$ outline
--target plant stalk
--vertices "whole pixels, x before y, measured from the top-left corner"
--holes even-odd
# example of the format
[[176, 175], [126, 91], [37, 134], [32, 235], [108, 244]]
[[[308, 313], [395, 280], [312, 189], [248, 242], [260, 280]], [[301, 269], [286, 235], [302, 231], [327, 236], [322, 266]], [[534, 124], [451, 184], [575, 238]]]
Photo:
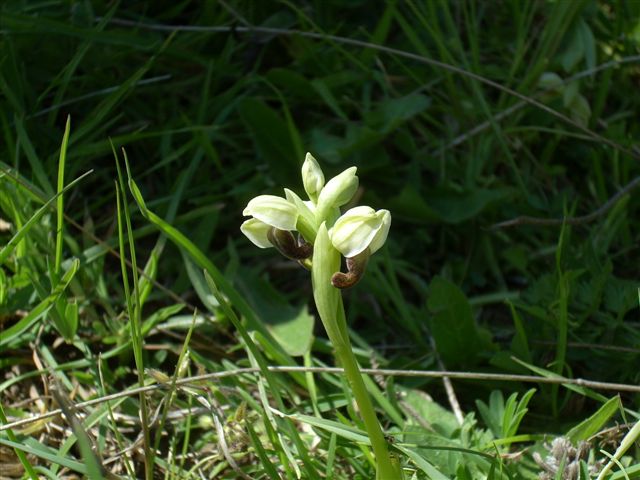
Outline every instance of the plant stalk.
[[341, 291], [331, 285], [331, 277], [340, 267], [340, 255], [330, 242], [325, 224], [322, 224], [318, 231], [314, 248], [312, 272], [314, 299], [321, 319], [335, 351], [336, 358], [343, 368], [371, 443], [376, 462], [377, 470], [376, 479], [381, 480], [400, 480], [402, 476], [399, 464], [393, 462], [390, 455], [388, 446], [363, 379], [349, 339]]
[[350, 385], [362, 419], [371, 442], [377, 464], [377, 478], [381, 480], [397, 480], [401, 478], [392, 462], [386, 440], [374, 409], [371, 399], [364, 382], [357, 361], [353, 352], [347, 332], [344, 308], [340, 292], [336, 290], [339, 299], [336, 319], [341, 331], [341, 339], [337, 341], [331, 340], [335, 349], [335, 355], [345, 371], [345, 375]]

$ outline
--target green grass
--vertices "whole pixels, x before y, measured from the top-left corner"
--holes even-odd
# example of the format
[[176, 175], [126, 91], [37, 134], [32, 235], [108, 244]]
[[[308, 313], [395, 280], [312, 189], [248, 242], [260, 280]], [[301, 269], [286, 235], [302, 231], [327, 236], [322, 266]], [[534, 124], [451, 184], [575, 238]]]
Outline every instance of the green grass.
[[[426, 370], [430, 375], [371, 375], [365, 384], [407, 479], [535, 479], [543, 472], [555, 437], [589, 442], [575, 478], [608, 478], [640, 478], [637, 422], [640, 418], [640, 242], [639, 3], [634, 1], [484, 2], [480, 1], [296, 2], [27, 2], [7, 0], [0, 5], [0, 400], [0, 466], [18, 478], [70, 478], [74, 473], [94, 478], [249, 478], [370, 479], [374, 473], [373, 456], [345, 379], [333, 367], [333, 353], [314, 311], [309, 273], [271, 251], [255, 249], [239, 231], [244, 205], [257, 194], [282, 194], [282, 185], [303, 194], [299, 171], [306, 151], [312, 152], [329, 176], [355, 164], [361, 184], [357, 203], [391, 210], [393, 221], [387, 245], [370, 260], [366, 276], [344, 298], [351, 339], [361, 366], [395, 371]], [[567, 447], [555, 459], [566, 466], [576, 459]], [[473, 376], [437, 374], [442, 371], [479, 373]]]

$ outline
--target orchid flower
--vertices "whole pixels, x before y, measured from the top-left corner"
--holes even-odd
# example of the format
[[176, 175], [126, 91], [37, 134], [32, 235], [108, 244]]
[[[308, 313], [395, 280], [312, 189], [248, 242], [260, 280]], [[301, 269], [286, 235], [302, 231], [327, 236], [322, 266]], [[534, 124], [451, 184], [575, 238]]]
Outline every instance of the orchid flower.
[[[250, 217], [239, 227], [252, 243], [261, 248], [274, 247], [287, 257], [298, 261], [311, 270], [314, 298], [319, 315], [350, 385], [375, 455], [377, 464], [377, 480], [402, 479], [403, 475], [397, 459], [391, 455], [350, 344], [340, 289], [352, 287], [362, 278], [370, 256], [382, 247], [388, 237], [391, 221], [390, 211], [382, 209], [377, 211], [368, 206], [353, 207], [340, 216], [340, 209], [353, 199], [359, 184], [356, 167], [348, 168], [325, 183], [324, 173], [314, 157], [308, 152], [301, 169], [303, 187], [309, 199], [304, 200], [291, 190], [284, 188], [285, 198], [271, 195], [260, 195], [251, 200], [242, 213]], [[347, 273], [340, 272], [341, 255], [346, 258]], [[298, 239], [293, 235], [299, 233]]]

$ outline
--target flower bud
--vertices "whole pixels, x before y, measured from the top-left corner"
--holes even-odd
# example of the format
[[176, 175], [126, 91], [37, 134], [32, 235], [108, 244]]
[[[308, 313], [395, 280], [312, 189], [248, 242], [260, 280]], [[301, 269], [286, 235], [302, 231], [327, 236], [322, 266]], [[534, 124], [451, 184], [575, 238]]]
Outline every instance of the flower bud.
[[315, 219], [320, 223], [326, 220], [326, 216], [331, 209], [340, 207], [350, 201], [353, 197], [358, 187], [358, 178], [356, 175], [357, 167], [350, 167], [327, 182], [321, 191], [318, 198], [317, 218]]
[[318, 196], [324, 185], [325, 181], [324, 175], [316, 159], [309, 153], [307, 153], [302, 168], [302, 176], [304, 188], [308, 196], [313, 202], [317, 201]]
[[381, 209], [376, 212], [371, 207], [365, 206], [360, 206], [351, 209], [344, 213], [335, 223], [329, 234], [333, 245], [339, 251], [347, 258], [355, 257], [369, 247], [371, 255], [381, 247], [387, 239], [391, 221], [391, 216], [388, 210]]
[[264, 223], [282, 230], [290, 231], [295, 230], [299, 214], [296, 206], [283, 198], [271, 195], [261, 195], [252, 199], [244, 210], [243, 215], [248, 216], [252, 216]]

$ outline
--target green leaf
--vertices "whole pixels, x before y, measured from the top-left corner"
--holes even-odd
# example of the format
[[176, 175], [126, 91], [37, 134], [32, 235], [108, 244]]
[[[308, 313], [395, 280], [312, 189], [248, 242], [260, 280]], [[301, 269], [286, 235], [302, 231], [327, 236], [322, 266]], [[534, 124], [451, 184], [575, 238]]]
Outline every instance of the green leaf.
[[515, 331], [511, 344], [511, 349], [518, 357], [523, 359], [524, 361], [531, 362], [531, 354], [529, 348], [527, 336], [522, 319], [515, 306], [509, 300], [507, 303], [510, 309], [512, 318], [514, 323]]
[[475, 399], [476, 406], [484, 422], [491, 431], [495, 438], [500, 438], [503, 436], [502, 431], [504, 412], [504, 397], [501, 391], [493, 390], [490, 395], [489, 401], [489, 405], [479, 399]]
[[53, 396], [60, 407], [75, 436], [84, 465], [87, 470], [87, 478], [94, 479], [106, 478], [106, 471], [103, 472], [103, 467], [97, 453], [93, 450], [92, 443], [87, 431], [78, 417], [70, 400], [62, 390], [56, 379], [56, 388], [52, 389]]
[[9, 289], [9, 282], [3, 268], [0, 268], [0, 307], [4, 307], [7, 302], [8, 293]]
[[347, 147], [347, 143], [344, 138], [337, 136], [319, 128], [314, 128], [310, 130], [309, 137], [309, 148], [316, 158], [320, 159], [329, 164], [336, 165], [341, 164], [344, 158], [343, 150]]
[[502, 438], [514, 437], [517, 433], [520, 424], [528, 410], [527, 406], [536, 390], [534, 389], [529, 389], [518, 402], [517, 400], [517, 392], [513, 393], [506, 402], [505, 409], [502, 420]]
[[294, 70], [283, 68], [273, 68], [266, 74], [266, 78], [274, 85], [283, 91], [286, 91], [288, 97], [298, 97], [306, 99], [313, 99], [316, 95], [310, 82], [302, 75]]
[[423, 194], [419, 192], [414, 188], [407, 185], [402, 189], [398, 195], [388, 200], [387, 203], [389, 210], [393, 212], [393, 215], [412, 221], [422, 223], [435, 223], [442, 219], [440, 214], [429, 205], [425, 200]]
[[243, 314], [249, 323], [249, 327], [265, 333], [267, 333], [263, 326], [245, 300], [207, 255], [203, 252], [186, 236], [173, 226], [147, 208], [143, 198], [137, 185], [134, 180], [130, 178], [128, 182], [131, 192], [143, 216], [148, 220], [170, 239], [178, 248], [189, 256], [191, 260], [201, 268], [207, 271], [212, 278], [222, 291], [239, 311]]
[[[569, 383], [567, 383], [562, 385], [567, 389], [577, 393], [599, 401], [605, 402], [608, 399], [603, 395], [583, 386]], [[540, 367], [525, 362], [520, 359], [513, 357], [512, 358], [515, 362], [521, 365], [539, 375], [546, 378], [563, 379], [564, 377], [556, 373]]]
[[[294, 356], [302, 356], [310, 350], [313, 339], [314, 316], [310, 315], [307, 306], [302, 306], [297, 311], [294, 309], [287, 309], [287, 317], [281, 314], [279, 323], [267, 324], [267, 327], [273, 336], [288, 354]], [[273, 317], [272, 320], [277, 320]]]
[[[63, 239], [64, 227], [63, 219], [64, 213], [64, 195], [59, 194], [57, 198], [57, 212], [56, 243], [54, 269], [56, 276], [59, 274], [60, 268], [62, 261]], [[64, 187], [64, 175], [66, 160], [67, 148], [70, 131], [70, 116], [68, 116], [59, 155], [58, 173], [57, 192], [60, 193]]]
[[58, 284], [53, 289], [50, 295], [45, 298], [24, 317], [20, 321], [3, 331], [0, 337], [0, 347], [9, 344], [24, 332], [28, 330], [32, 325], [42, 317], [57, 300], [67, 287], [78, 269], [80, 264], [78, 259], [75, 258], [70, 268], [64, 275]]
[[[603, 480], [608, 472], [616, 465], [620, 466], [620, 459], [628, 449], [636, 443], [640, 437], [640, 421], [637, 421], [634, 425], [627, 433], [620, 443], [614, 454], [610, 459], [610, 460], [600, 472], [596, 480]], [[624, 478], [628, 479], [633, 478], [638, 478], [639, 475], [631, 475], [632, 470], [634, 474], [640, 474], [640, 465], [636, 465], [619, 471], [611, 477], [610, 480], [621, 478], [624, 474]]]
[[584, 47], [584, 56], [586, 65], [588, 69], [593, 69], [596, 64], [596, 45], [594, 36], [592, 31], [586, 22], [581, 18], [578, 23], [578, 28], [581, 41]]
[[50, 198], [20, 229], [7, 243], [0, 251], [0, 264], [4, 263], [7, 258], [13, 251], [21, 240], [25, 237], [28, 232], [36, 223], [41, 216], [46, 213], [50, 205], [58, 196], [63, 194], [71, 188], [77, 183], [92, 172], [94, 170], [91, 170], [72, 181], [63, 189]]
[[268, 164], [275, 179], [280, 185], [297, 185], [299, 181], [299, 174], [301, 158], [297, 158], [297, 152], [292, 138], [286, 123], [278, 113], [259, 100], [252, 98], [246, 98], [239, 104], [239, 113], [259, 151]]
[[293, 414], [289, 415], [281, 414], [283, 416], [313, 426], [317, 427], [331, 433], [335, 433], [337, 435], [350, 441], [366, 445], [370, 445], [371, 443], [369, 438], [363, 430], [334, 421], [301, 414]]
[[[276, 407], [281, 411], [285, 411], [285, 405], [282, 398], [279, 393], [280, 389], [279, 383], [275, 376], [268, 368], [266, 360], [252, 338], [245, 326], [240, 320], [228, 302], [222, 295], [208, 269], [205, 269], [204, 273], [205, 279], [212, 292], [224, 313], [237, 330], [245, 344], [246, 349], [251, 353], [254, 362], [260, 369], [260, 371], [275, 401]], [[292, 422], [287, 421], [280, 425], [276, 425], [275, 418], [271, 417], [273, 421], [274, 427], [283, 428], [283, 430], [293, 441], [298, 450], [304, 468], [311, 479], [319, 479], [318, 475], [308, 455], [308, 452]], [[286, 442], [278, 436], [279, 446], [285, 453], [288, 458], [292, 461], [293, 457]], [[261, 398], [266, 411], [270, 411], [270, 407], [263, 388], [261, 391]], [[269, 425], [268, 421], [265, 426]]]
[[[397, 388], [402, 392], [403, 404], [407, 404], [412, 409], [411, 416], [407, 418], [411, 420], [416, 414], [432, 427], [434, 431], [446, 438], [453, 438], [455, 432], [459, 431], [460, 426], [454, 414], [443, 407], [423, 391], [412, 389]], [[408, 440], [412, 438], [411, 435], [407, 435]]]
[[[13, 449], [20, 462], [22, 466], [29, 478], [33, 480], [37, 480], [38, 478], [37, 474], [34, 469], [29, 460], [23, 451], [19, 449]], [[6, 435], [11, 442], [19, 443], [17, 438], [12, 430], [10, 428], [6, 430]], [[0, 424], [5, 425], [8, 423], [4, 410], [0, 402]]]
[[538, 87], [545, 91], [549, 90], [551, 92], [560, 93], [564, 88], [563, 79], [559, 75], [554, 72], [543, 72], [538, 81]]
[[591, 116], [591, 109], [589, 104], [586, 98], [582, 95], [576, 95], [571, 102], [567, 107], [569, 111], [571, 118], [579, 124], [585, 127], [588, 126], [589, 120]]
[[560, 57], [560, 61], [563, 67], [566, 72], [571, 72], [584, 57], [585, 49], [585, 44], [584, 44], [579, 23], [576, 23], [571, 30], [567, 32], [567, 43]]
[[454, 224], [468, 220], [475, 217], [485, 209], [490, 204], [503, 199], [508, 193], [508, 189], [503, 188], [497, 189], [471, 189], [459, 191], [453, 189], [449, 187], [431, 189], [426, 196], [426, 201], [438, 214], [443, 221]]
[[308, 352], [313, 341], [314, 317], [310, 315], [306, 305], [298, 306], [291, 305], [285, 297], [272, 287], [270, 283], [259, 277], [249, 270], [242, 270], [239, 276], [242, 280], [243, 289], [247, 299], [269, 331], [287, 354], [294, 356], [301, 356]]
[[472, 313], [471, 307], [465, 294], [454, 284], [440, 276], [436, 276], [432, 281], [429, 289], [428, 308], [433, 314], [431, 321], [431, 331], [436, 343], [438, 351], [447, 365], [457, 365], [473, 363], [483, 347], [481, 337], [478, 332]]
[[396, 448], [404, 453], [415, 463], [418, 468], [428, 475], [428, 478], [432, 480], [449, 480], [449, 478], [441, 473], [426, 459], [422, 455], [416, 451], [402, 446], [397, 446]]
[[635, 465], [631, 466], [624, 469], [615, 473], [608, 478], [608, 480], [629, 480], [636, 479], [640, 478], [640, 463]]
[[596, 433], [600, 431], [602, 428], [618, 410], [622, 408], [619, 395], [610, 399], [606, 402], [592, 415], [572, 428], [566, 435], [574, 444], [580, 441], [586, 440]]
[[76, 333], [78, 325], [78, 317], [79, 307], [77, 301], [74, 299], [67, 301], [65, 298], [64, 319], [61, 325], [58, 325], [60, 332], [67, 342], [71, 342], [73, 339]]
[[0, 437], [0, 444], [7, 446], [11, 448], [20, 450], [26, 453], [48, 461], [65, 467], [79, 473], [83, 474], [87, 474], [87, 468], [83, 463], [60, 456], [57, 452], [49, 447], [38, 442], [34, 438], [29, 438], [22, 442], [13, 442], [2, 437]]
[[313, 88], [316, 92], [323, 100], [327, 105], [336, 115], [338, 117], [345, 121], [349, 120], [346, 113], [342, 110], [336, 98], [324, 80], [320, 78], [312, 80], [311, 84]]
[[256, 433], [252, 427], [251, 422], [246, 422], [245, 427], [248, 433], [252, 444], [257, 454], [260, 459], [261, 466], [269, 476], [269, 478], [279, 478], [276, 467], [273, 464], [264, 448], [263, 443]]
[[431, 99], [425, 95], [414, 93], [398, 98], [393, 98], [383, 101], [378, 110], [371, 114], [368, 119], [372, 123], [382, 129], [385, 133], [389, 132], [408, 120], [427, 109], [431, 104]]
[[214, 313], [219, 305], [217, 301], [207, 286], [202, 270], [196, 267], [194, 263], [188, 255], [183, 250], [182, 256], [185, 269], [193, 287], [200, 300], [210, 313]]

